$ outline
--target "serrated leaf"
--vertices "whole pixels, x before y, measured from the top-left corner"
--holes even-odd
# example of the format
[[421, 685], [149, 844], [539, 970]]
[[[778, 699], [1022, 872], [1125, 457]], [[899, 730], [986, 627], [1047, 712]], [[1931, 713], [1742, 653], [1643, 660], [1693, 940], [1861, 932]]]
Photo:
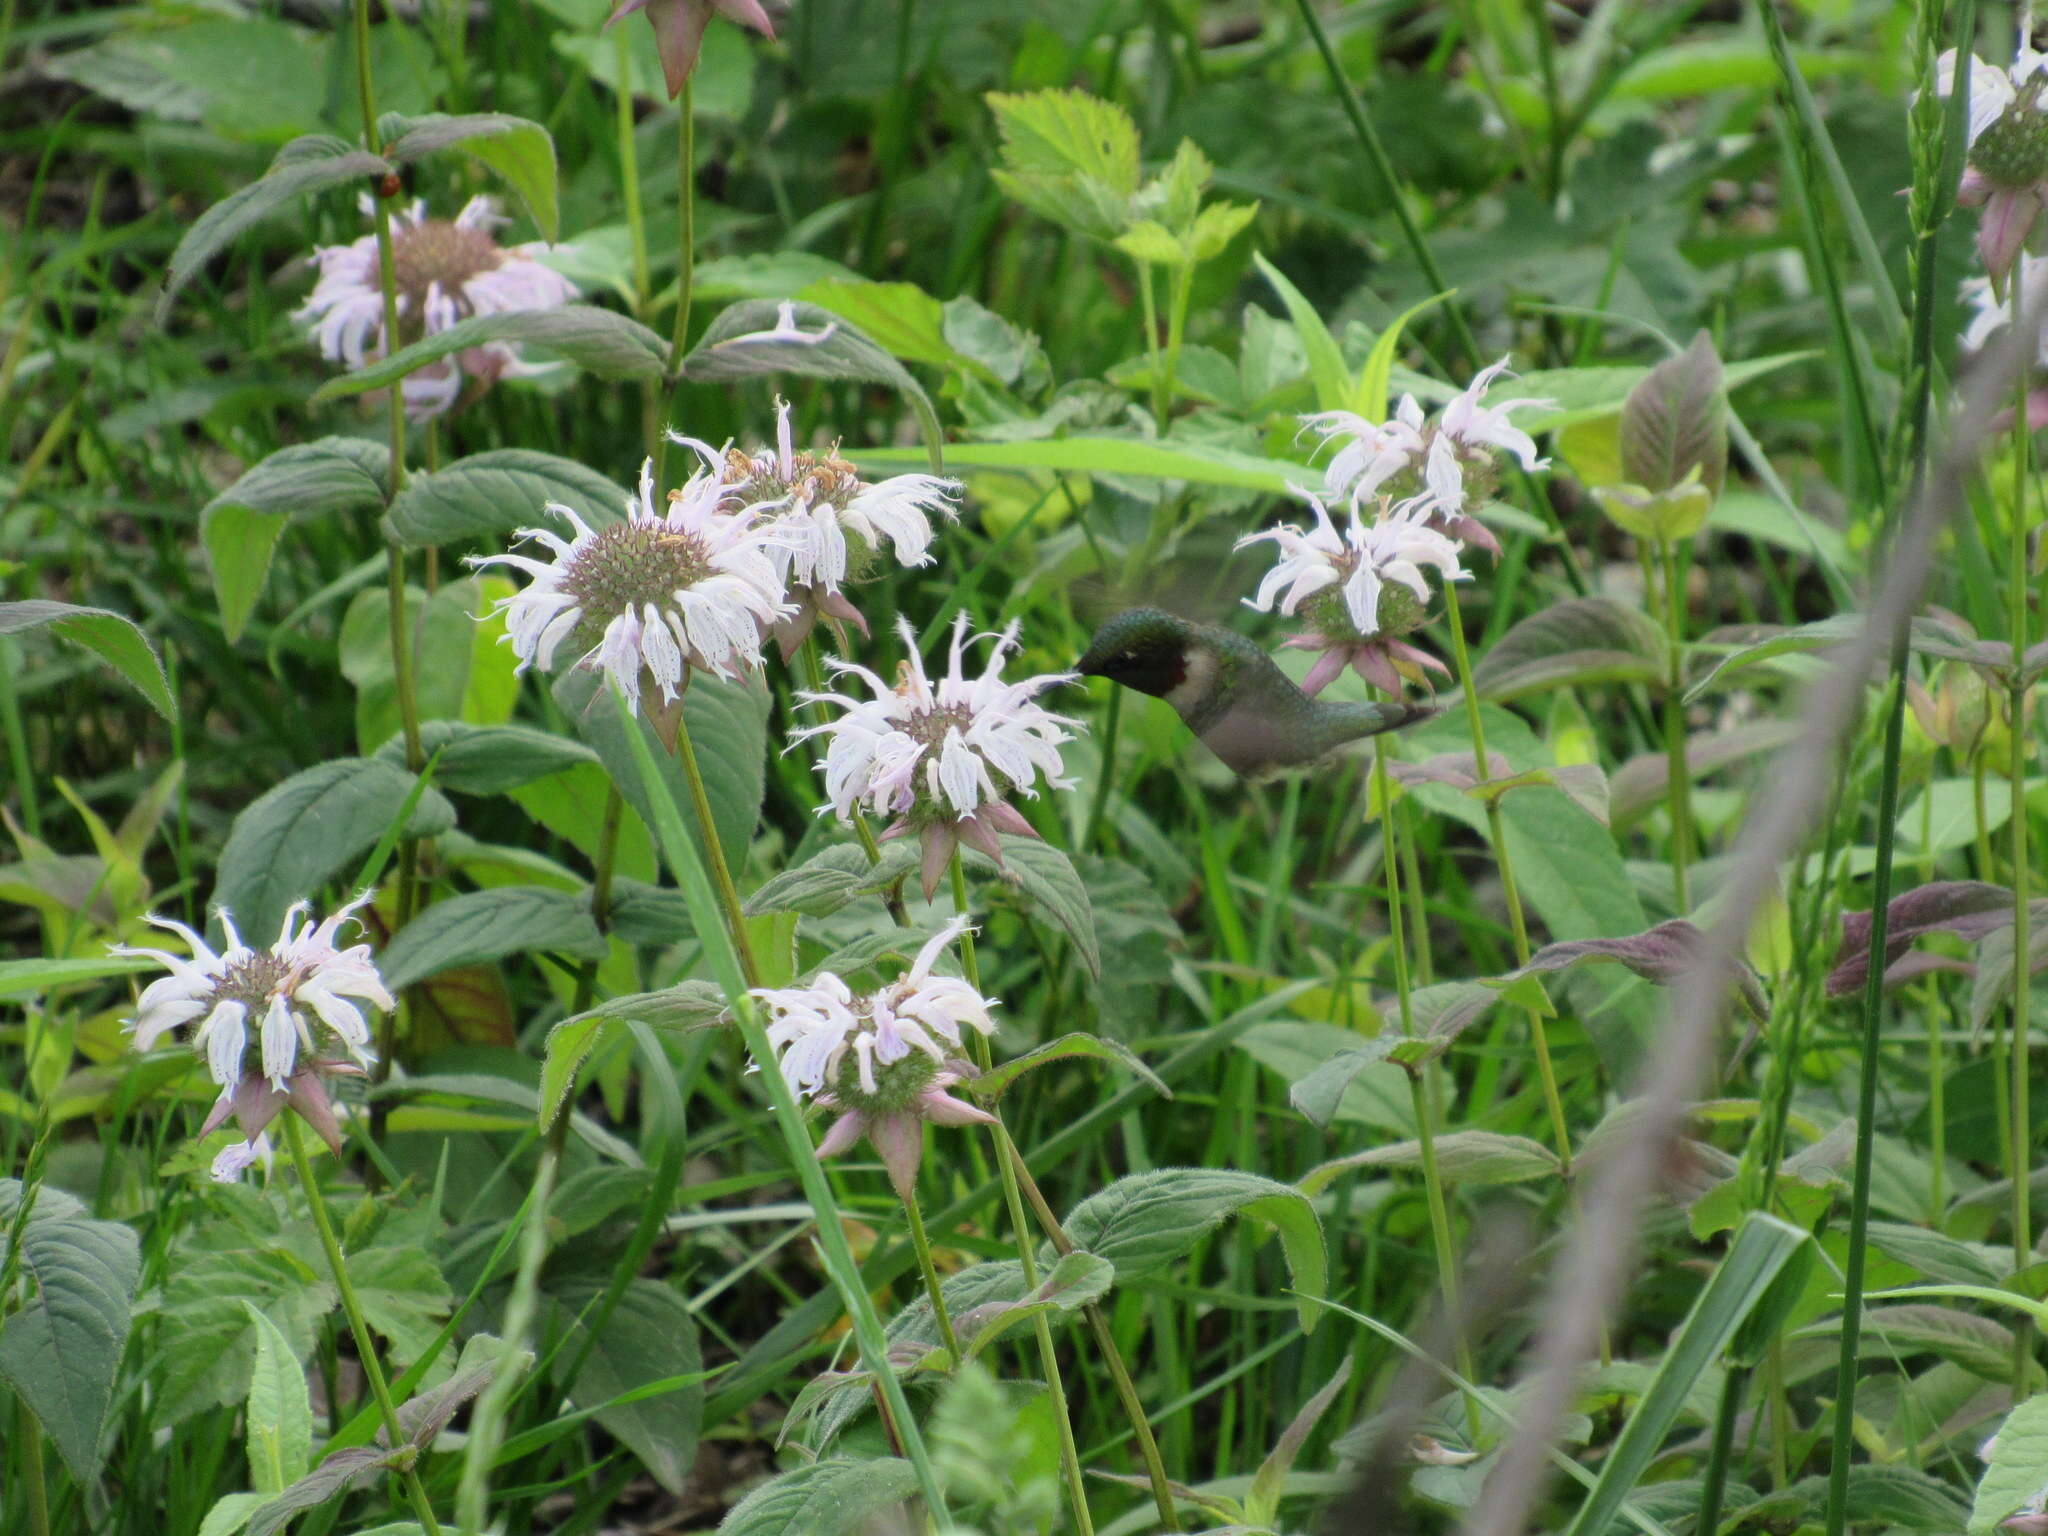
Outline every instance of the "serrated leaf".
[[2048, 1485], [2048, 1395], [2038, 1395], [2012, 1409], [1998, 1430], [1984, 1476], [1978, 1486], [1969, 1518], [1968, 1536], [1992, 1536], [2002, 1522], [2019, 1511]]
[[[1970, 1510], [1954, 1488], [1908, 1465], [1865, 1464], [1850, 1466], [1844, 1506], [1848, 1523], [1937, 1536], [1954, 1536], [1969, 1518]], [[1828, 1495], [1828, 1479], [1817, 1475], [1794, 1485], [1794, 1492], [1804, 1494], [1816, 1509], [1825, 1507]]]
[[309, 399], [316, 404], [388, 387], [419, 369], [453, 354], [492, 342], [520, 345], [569, 362], [604, 380], [658, 379], [663, 375], [668, 344], [653, 331], [626, 316], [590, 305], [569, 304], [548, 308], [477, 315], [416, 341], [387, 357], [323, 384]]
[[1659, 627], [1641, 612], [1602, 597], [1568, 599], [1523, 619], [1503, 634], [1473, 668], [1473, 684], [1481, 697], [1497, 704], [1554, 687], [1604, 683], [1661, 682], [1668, 672], [1668, 642]]
[[526, 1351], [516, 1351], [503, 1340], [479, 1332], [464, 1342], [457, 1364], [446, 1381], [398, 1406], [399, 1425], [408, 1443], [424, 1452], [463, 1405], [483, 1391], [501, 1372], [514, 1367], [515, 1359], [521, 1369], [532, 1358]]
[[963, 850], [967, 865], [982, 871], [998, 873], [1005, 882], [1017, 888], [1066, 933], [1092, 978], [1101, 976], [1101, 961], [1089, 892], [1073, 864], [1062, 851], [1037, 839], [1004, 835], [1000, 840], [1004, 858], [1000, 870], [979, 851]]
[[445, 970], [522, 953], [553, 952], [581, 959], [601, 959], [607, 945], [592, 916], [587, 895], [534, 886], [508, 886], [467, 893], [439, 901], [416, 916], [387, 943], [377, 963], [387, 986], [395, 992]]
[[1278, 1230], [1295, 1289], [1301, 1293], [1297, 1305], [1303, 1329], [1312, 1328], [1326, 1277], [1326, 1259], [1321, 1225], [1306, 1197], [1292, 1186], [1246, 1172], [1228, 1169], [1164, 1168], [1126, 1176], [1074, 1208], [1063, 1225], [1074, 1245], [1111, 1262], [1120, 1281], [1136, 1280], [1157, 1272], [1192, 1250], [1205, 1234], [1232, 1215], [1251, 1216], [1270, 1223]]
[[908, 1461], [885, 1457], [861, 1460], [821, 1460], [782, 1474], [753, 1490], [725, 1516], [718, 1528], [722, 1536], [851, 1536], [867, 1528], [876, 1515], [913, 1497], [919, 1484], [915, 1470]]
[[831, 279], [808, 284], [798, 296], [806, 305], [815, 305], [855, 327], [860, 334], [898, 359], [944, 367], [953, 366], [959, 361], [944, 335], [945, 312], [941, 302], [914, 283]]
[[0, 603], [0, 636], [47, 628], [56, 637], [81, 646], [94, 653], [131, 685], [166, 719], [176, 721], [179, 712], [158, 654], [140, 627], [124, 616], [108, 610], [40, 599]]
[[155, 307], [155, 321], [161, 325], [176, 294], [208, 259], [245, 231], [301, 196], [354, 181], [363, 182], [390, 172], [388, 161], [340, 138], [329, 135], [307, 135], [282, 147], [265, 175], [209, 208], [183, 234], [168, 264], [164, 285]]
[[[2014, 898], [2007, 887], [1979, 881], [1937, 881], [1920, 886], [1893, 897], [1887, 905], [1886, 971], [1891, 972], [1917, 938], [1941, 932], [1974, 944], [2001, 927], [2008, 929], [2007, 950]], [[1851, 996], [1862, 988], [1868, 976], [1874, 914], [1869, 911], [1846, 911], [1841, 914], [1840, 941], [1825, 985], [1827, 997]]]
[[[1588, 961], [1607, 961], [1623, 965], [1633, 973], [1666, 988], [1693, 978], [1707, 950], [1706, 934], [1686, 919], [1671, 919], [1637, 935], [1565, 941], [1547, 945], [1533, 955], [1526, 965], [1496, 980], [1495, 986], [1520, 978], [1564, 970]], [[1769, 1004], [1757, 975], [1739, 959], [1732, 966], [1736, 990], [1753, 1017], [1761, 1020], [1767, 1015]]]
[[[445, 791], [482, 795], [498, 794], [584, 763], [596, 763], [596, 754], [587, 746], [535, 728], [517, 725], [475, 725], [453, 720], [428, 720], [420, 726], [421, 753], [435, 761], [434, 784]], [[376, 760], [403, 764], [405, 749], [402, 735], [394, 737], [376, 752]]]
[[1072, 1033], [1046, 1043], [1005, 1061], [970, 1081], [965, 1085], [974, 1096], [985, 1101], [995, 1101], [1022, 1075], [1054, 1060], [1081, 1057], [1090, 1057], [1114, 1063], [1139, 1076], [1167, 1099], [1173, 1096], [1170, 1090], [1134, 1053], [1120, 1043], [1090, 1034]]
[[1711, 497], [1718, 495], [1725, 475], [1728, 449], [1722, 388], [1723, 368], [1708, 331], [1701, 329], [1684, 352], [1658, 363], [1629, 393], [1621, 412], [1620, 441], [1625, 480], [1655, 493], [1668, 491], [1696, 476]]
[[246, 1528], [246, 1536], [276, 1536], [299, 1513], [320, 1506], [381, 1476], [393, 1453], [379, 1447], [355, 1447], [334, 1451], [310, 1472], [253, 1513]]
[[[1359, 1033], [1334, 1024], [1299, 1021], [1274, 1021], [1255, 1025], [1238, 1038], [1238, 1046], [1290, 1085], [1302, 1081], [1332, 1061], [1370, 1044]], [[1330, 1118], [1373, 1126], [1403, 1135], [1415, 1132], [1411, 1101], [1401, 1069], [1389, 1063], [1353, 1063]], [[1478, 1011], [1493, 1005], [1494, 994], [1485, 994]]]
[[785, 870], [764, 882], [745, 902], [748, 916], [790, 911], [816, 917], [827, 917], [867, 892], [909, 875], [917, 865], [916, 843], [898, 839], [882, 846], [882, 862], [871, 866], [863, 849], [853, 844], [832, 844], [796, 867]]
[[609, 478], [574, 461], [534, 450], [510, 448], [489, 450], [464, 457], [439, 470], [410, 477], [387, 512], [383, 527], [392, 540], [414, 547], [451, 543], [473, 538], [495, 540], [515, 528], [538, 526], [567, 530], [544, 510], [550, 501], [568, 504], [594, 529], [619, 520], [630, 495]]
[[248, 1459], [252, 1484], [259, 1494], [274, 1496], [306, 1474], [311, 1454], [312, 1423], [310, 1401], [304, 1372], [293, 1349], [270, 1319], [255, 1304], [244, 1301], [255, 1343], [254, 1359], [245, 1415]]
[[[372, 759], [339, 758], [314, 766], [278, 784], [244, 808], [232, 824], [216, 870], [215, 904], [229, 909], [241, 931], [258, 943], [269, 943], [291, 901], [308, 898], [372, 847], [400, 814], [414, 787], [414, 776], [395, 764]], [[428, 789], [420, 798], [406, 830], [415, 837], [435, 836], [454, 827], [454, 808], [436, 791]]]
[[564, 1019], [550, 1030], [544, 1046], [539, 1112], [542, 1126], [551, 1125], [566, 1102], [582, 1064], [605, 1037], [608, 1029], [629, 1022], [641, 1022], [656, 1030], [676, 1032], [709, 1025], [723, 1015], [727, 1001], [712, 983], [692, 980], [658, 992], [618, 997], [586, 1012]]
[[[580, 1407], [596, 1407], [595, 1419], [636, 1455], [656, 1482], [671, 1493], [680, 1493], [694, 1461], [703, 1408], [701, 1381], [659, 1395], [626, 1402], [614, 1401], [639, 1387], [671, 1378], [695, 1376], [703, 1370], [696, 1327], [687, 1301], [672, 1288], [638, 1276], [628, 1282], [604, 1329], [598, 1333], [568, 1395]], [[601, 1287], [579, 1283], [547, 1295], [547, 1322], [564, 1337], [572, 1354], [585, 1344], [585, 1318]]]
[[389, 447], [365, 439], [331, 436], [310, 443], [289, 445], [259, 461], [206, 504], [200, 514], [200, 529], [225, 633], [230, 642], [239, 638], [261, 592], [274, 548], [288, 521], [369, 510], [382, 505], [389, 468]]
[[[93, 1483], [101, 1463], [101, 1434], [131, 1322], [131, 1302], [141, 1276], [137, 1233], [125, 1223], [95, 1219], [71, 1196], [46, 1185], [33, 1192], [34, 1204], [18, 1235], [18, 1269], [35, 1288], [34, 1298], [0, 1323], [0, 1373], [32, 1411], [81, 1486]], [[0, 1236], [13, 1227], [26, 1192], [18, 1180], [0, 1180]]]
[[991, 93], [986, 97], [1000, 132], [1003, 165], [991, 172], [999, 186], [1013, 198], [1055, 222], [1095, 240], [1111, 241], [1129, 225], [1138, 184], [1138, 138], [1135, 124], [1122, 107], [1076, 90], [1047, 90], [1022, 94]]
[[459, 148], [502, 178], [524, 204], [545, 242], [559, 239], [556, 154], [552, 138], [542, 125], [500, 112], [458, 115], [430, 114], [400, 122], [384, 148], [390, 161], [402, 164], [448, 148]]

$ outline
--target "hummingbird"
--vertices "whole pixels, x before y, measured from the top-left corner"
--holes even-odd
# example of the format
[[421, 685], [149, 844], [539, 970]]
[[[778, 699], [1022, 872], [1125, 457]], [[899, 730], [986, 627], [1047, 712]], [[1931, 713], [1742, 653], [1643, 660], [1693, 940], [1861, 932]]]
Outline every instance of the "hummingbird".
[[1139, 607], [1117, 613], [1101, 625], [1075, 669], [1082, 675], [1104, 677], [1169, 703], [1205, 746], [1242, 778], [1253, 779], [1313, 764], [1351, 741], [1418, 722], [1437, 712], [1431, 707], [1398, 702], [1321, 701], [1303, 692], [1254, 641], [1222, 626], [1191, 621], [1157, 608]]

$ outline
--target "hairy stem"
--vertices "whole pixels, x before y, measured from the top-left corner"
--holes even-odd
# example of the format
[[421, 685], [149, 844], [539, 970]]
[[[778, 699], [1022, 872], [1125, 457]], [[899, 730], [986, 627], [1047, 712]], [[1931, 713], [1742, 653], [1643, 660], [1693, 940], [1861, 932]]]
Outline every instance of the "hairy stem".
[[950, 1314], [943, 1296], [939, 1277], [932, 1259], [930, 1245], [919, 1204], [914, 1192], [902, 1198], [912, 1244], [942, 1342], [956, 1369], [961, 1361], [961, 1349]]

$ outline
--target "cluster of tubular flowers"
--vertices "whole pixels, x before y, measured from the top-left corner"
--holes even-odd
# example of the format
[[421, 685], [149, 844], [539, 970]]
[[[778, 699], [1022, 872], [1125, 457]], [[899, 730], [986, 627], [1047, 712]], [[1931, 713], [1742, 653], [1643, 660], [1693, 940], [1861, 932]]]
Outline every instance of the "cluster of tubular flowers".
[[837, 974], [820, 971], [806, 987], [753, 990], [768, 1015], [766, 1037], [779, 1056], [774, 1065], [794, 1093], [841, 1112], [816, 1150], [820, 1159], [845, 1151], [866, 1137], [882, 1160], [900, 1197], [910, 1201], [921, 1156], [923, 1122], [956, 1125], [993, 1122], [995, 1118], [946, 1091], [976, 1071], [962, 1056], [966, 1029], [990, 1036], [995, 1027], [988, 1010], [995, 1005], [962, 979], [932, 974], [936, 960], [970, 925], [958, 916], [923, 944], [907, 974], [871, 993], [855, 994]]
[[999, 634], [976, 637], [993, 641], [984, 670], [971, 678], [964, 668], [971, 621], [963, 611], [953, 625], [946, 673], [935, 684], [927, 675], [908, 619], [898, 619], [907, 657], [894, 687], [866, 668], [834, 657], [827, 661], [834, 674], [858, 677], [873, 696], [864, 700], [837, 693], [801, 693], [801, 702], [838, 707], [838, 717], [793, 733], [793, 743], [824, 735], [828, 743], [822, 767], [831, 808], [849, 822], [862, 807], [891, 820], [883, 839], [915, 833], [921, 838], [923, 890], [929, 900], [957, 846], [963, 843], [1002, 863], [998, 834], [1037, 835], [1008, 799], [1011, 794], [1035, 796], [1038, 775], [1055, 788], [1073, 787], [1061, 774], [1060, 748], [1074, 723], [1034, 702], [1047, 689], [1072, 680], [1074, 674], [1039, 675], [1012, 682], [1001, 677], [1004, 660], [1017, 646], [1015, 621]]
[[1977, 246], [1980, 260], [1993, 281], [2002, 288], [2048, 200], [2048, 109], [2041, 98], [2048, 89], [2048, 57], [2022, 46], [2009, 68], [2000, 68], [1952, 49], [1941, 54], [1935, 69], [1937, 94], [1945, 98], [1955, 93], [1959, 71], [1964, 75], [1967, 95], [1967, 161], [1957, 196], [1962, 205], [1981, 207]]
[[694, 667], [732, 678], [760, 666], [763, 633], [789, 613], [773, 554], [778, 537], [751, 506], [728, 511], [725, 490], [710, 476], [697, 476], [658, 509], [649, 460], [621, 520], [592, 527], [570, 506], [550, 502], [546, 510], [567, 526], [570, 538], [542, 528], [521, 529], [520, 538], [541, 544], [553, 557], [552, 563], [517, 554], [471, 557], [472, 566], [511, 566], [532, 578], [526, 588], [499, 603], [520, 668], [551, 669], [565, 643], [576, 654], [576, 664], [600, 668], [617, 682], [636, 711], [646, 691], [651, 705], [677, 702]]
[[1433, 567], [1445, 582], [1469, 578], [1459, 561], [1460, 544], [1437, 527], [1437, 503], [1427, 491], [1398, 504], [1379, 498], [1369, 519], [1360, 501], [1352, 501], [1346, 526], [1339, 530], [1322, 498], [1301, 490], [1315, 520], [1308, 528], [1285, 524], [1243, 537], [1238, 548], [1270, 540], [1277, 548], [1277, 558], [1247, 605], [1301, 619], [1305, 627], [1282, 645], [1321, 653], [1301, 685], [1306, 693], [1317, 694], [1348, 667], [1391, 696], [1402, 692], [1402, 679], [1427, 686], [1427, 671], [1448, 672], [1439, 660], [1402, 638], [1422, 625], [1431, 597], [1424, 570]]
[[670, 438], [691, 448], [703, 460], [703, 476], [719, 485], [729, 509], [759, 508], [769, 514], [770, 548], [794, 611], [774, 625], [774, 634], [786, 663], [821, 618], [869, 633], [865, 618], [844, 593], [871, 575], [885, 544], [901, 566], [929, 564], [934, 516], [954, 517], [958, 484], [934, 475], [909, 473], [870, 483], [833, 447], [820, 453], [794, 447], [788, 403], [779, 401], [776, 446], [750, 455], [732, 446], [716, 450], [703, 441], [672, 433]]
[[1303, 424], [1337, 447], [1326, 470], [1323, 494], [1329, 502], [1350, 501], [1354, 507], [1388, 495], [1411, 507], [1426, 492], [1429, 499], [1427, 521], [1440, 532], [1498, 555], [1499, 543], [1473, 513], [1491, 499], [1500, 481], [1500, 455], [1509, 453], [1529, 472], [1547, 467], [1531, 436], [1511, 419], [1516, 411], [1547, 406], [1552, 402], [1534, 397], [1487, 402], [1491, 386], [1509, 371], [1506, 357], [1484, 369], [1429, 422], [1413, 395], [1403, 395], [1390, 419], [1375, 423], [1353, 412], [1335, 410], [1302, 417]]
[[[476, 316], [553, 308], [575, 299], [577, 289], [536, 257], [548, 248], [539, 244], [500, 247], [493, 231], [504, 222], [492, 198], [473, 197], [453, 221], [429, 218], [421, 201], [391, 217], [392, 267], [401, 347]], [[368, 233], [350, 244], [316, 249], [319, 276], [314, 290], [293, 318], [311, 324], [311, 336], [325, 357], [354, 371], [390, 352], [376, 236]], [[526, 364], [512, 345], [489, 341], [408, 373], [401, 387], [407, 415], [416, 420], [441, 415], [456, 404], [466, 384], [479, 392], [502, 377], [540, 373], [555, 365]], [[374, 209], [367, 195], [361, 203], [366, 218]]]
[[277, 942], [262, 952], [244, 944], [225, 910], [218, 914], [227, 943], [218, 953], [194, 930], [173, 920], [151, 917], [149, 921], [182, 937], [191, 952], [185, 957], [160, 949], [115, 946], [113, 954], [154, 959], [170, 970], [143, 990], [131, 1026], [133, 1046], [146, 1052], [167, 1031], [194, 1024], [190, 1045], [205, 1061], [221, 1092], [200, 1133], [209, 1134], [233, 1115], [245, 1139], [221, 1152], [211, 1167], [215, 1179], [233, 1181], [268, 1150], [265, 1127], [289, 1105], [338, 1153], [341, 1135], [324, 1080], [336, 1074], [358, 1075], [374, 1061], [368, 1023], [358, 1003], [386, 1011], [395, 1007], [365, 944], [339, 948], [340, 930], [369, 899], [367, 892], [316, 925], [303, 901], [288, 910]]

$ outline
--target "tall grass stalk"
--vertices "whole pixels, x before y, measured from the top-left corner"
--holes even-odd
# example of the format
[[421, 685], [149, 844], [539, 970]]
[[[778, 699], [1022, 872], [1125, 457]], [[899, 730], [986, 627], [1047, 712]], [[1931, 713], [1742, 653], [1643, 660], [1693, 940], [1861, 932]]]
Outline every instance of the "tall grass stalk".
[[725, 866], [694, 751], [684, 751], [688, 730], [686, 711], [679, 715], [678, 746], [707, 850], [713, 851], [722, 879], [715, 881], [697, 852], [623, 693], [611, 684], [613, 703], [635, 764], [651, 800], [657, 840], [683, 894], [715, 980], [724, 990], [750, 1056], [762, 1066], [759, 1076], [802, 1190], [816, 1218], [820, 1256], [849, 1318], [864, 1366], [872, 1374], [887, 1410], [899, 1426], [904, 1456], [911, 1464], [931, 1517], [944, 1524], [947, 1508], [924, 1441], [889, 1359], [886, 1335], [851, 1250], [836, 1200], [815, 1155], [815, 1148], [792, 1090], [774, 1065], [775, 1056], [748, 990], [751, 953], [742, 947], [745, 932], [736, 894]]
[[[2033, 1263], [2030, 1202], [2032, 1137], [2029, 1106], [2031, 953], [2030, 879], [2028, 833], [2026, 704], [2029, 690], [2020, 663], [2028, 645], [2032, 584], [2027, 487], [2031, 476], [2031, 437], [2027, 376], [2023, 373], [2015, 388], [2013, 439], [2013, 495], [2010, 516], [2008, 622], [2012, 661], [2008, 687], [2009, 823], [2013, 923], [2010, 1040], [2010, 1153], [2007, 1165], [2012, 1191], [2010, 1218], [2014, 1271], [2023, 1271]], [[2032, 1321], [2024, 1315], [2014, 1330], [2014, 1401], [2021, 1401], [2028, 1388], [2033, 1341]]]
[[1671, 865], [1673, 874], [1676, 912], [1682, 917], [1690, 912], [1689, 868], [1693, 850], [1690, 773], [1684, 703], [1685, 682], [1684, 665], [1685, 619], [1681, 552], [1676, 540], [1658, 539], [1656, 553], [1662, 576], [1667, 646], [1667, 671], [1664, 721], [1668, 770], [1667, 801], [1671, 824]]

